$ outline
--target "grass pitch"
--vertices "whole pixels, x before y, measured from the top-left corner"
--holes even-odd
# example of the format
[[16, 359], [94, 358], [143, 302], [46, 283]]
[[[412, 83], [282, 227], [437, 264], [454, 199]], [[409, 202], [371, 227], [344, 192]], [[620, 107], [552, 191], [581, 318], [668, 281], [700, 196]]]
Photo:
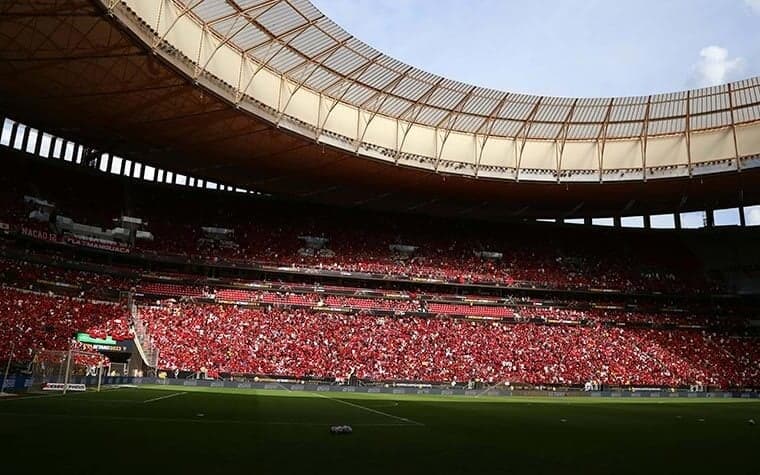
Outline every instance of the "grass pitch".
[[[748, 423], [749, 418], [760, 422], [760, 402], [751, 400], [538, 398], [488, 398], [315, 393], [189, 388], [139, 388], [61, 395], [42, 395], [0, 399], [0, 445], [3, 451], [3, 473], [50, 471], [56, 473], [87, 473], [134, 470], [144, 473], [408, 473], [646, 473], [693, 474], [709, 473], [760, 474], [760, 427]], [[329, 425], [352, 424], [354, 431], [352, 435], [331, 435]]]

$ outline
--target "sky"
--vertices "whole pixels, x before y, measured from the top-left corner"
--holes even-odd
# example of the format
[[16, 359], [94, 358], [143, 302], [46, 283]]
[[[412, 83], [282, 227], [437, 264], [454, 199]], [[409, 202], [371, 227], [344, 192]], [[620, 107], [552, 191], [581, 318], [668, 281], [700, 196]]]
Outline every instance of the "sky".
[[634, 1], [588, 0], [311, 0], [319, 9], [360, 40], [391, 56], [425, 70], [464, 82], [506, 91], [547, 95], [596, 97], [601, 96], [640, 95], [714, 85], [760, 74], [760, 0], [640, 0]]

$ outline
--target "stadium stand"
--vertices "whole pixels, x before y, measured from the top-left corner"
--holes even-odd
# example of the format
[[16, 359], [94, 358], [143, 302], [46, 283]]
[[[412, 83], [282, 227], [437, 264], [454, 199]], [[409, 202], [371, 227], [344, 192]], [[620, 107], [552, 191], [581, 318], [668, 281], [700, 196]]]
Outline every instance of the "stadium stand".
[[[130, 327], [131, 318], [125, 306], [115, 303], [92, 301], [26, 291], [0, 286], [0, 338], [5, 342], [15, 342], [16, 357], [30, 361], [36, 352], [43, 350], [66, 350], [70, 348], [72, 339], [77, 332], [85, 332], [96, 338], [104, 337], [108, 335], [120, 340], [127, 340], [132, 338]], [[10, 345], [1, 345], [0, 350], [0, 358], [7, 359], [10, 353]]]
[[[720, 288], [704, 275], [699, 258], [689, 252], [678, 234], [639, 235], [617, 231], [556, 226], [548, 236], [543, 226], [454, 222], [444, 219], [358, 213], [271, 200], [116, 181], [67, 170], [59, 173], [27, 164], [2, 176], [0, 221], [10, 226], [0, 239], [3, 315], [0, 329], [6, 338], [23, 331], [18, 347], [27, 359], [42, 349], [65, 350], [75, 332], [131, 338], [135, 322], [124, 304], [104, 303], [134, 297], [141, 328], [160, 356], [157, 369], [220, 377], [235, 375], [344, 380], [351, 371], [364, 381], [407, 381], [445, 383], [475, 379], [488, 383], [579, 386], [590, 380], [606, 386], [687, 387], [694, 384], [721, 388], [760, 387], [758, 340], [747, 321], [752, 310], [731, 300], [719, 305], [710, 295]], [[71, 232], [54, 225], [56, 215], [103, 230], [122, 215], [141, 216], [154, 239], [103, 246], [101, 242], [65, 241]], [[208, 225], [231, 230], [234, 245], [209, 244], [201, 228]], [[89, 189], [103, 199], [103, 207], [93, 208], [76, 189]], [[56, 210], [41, 221], [35, 210], [54, 202]], [[303, 236], [322, 238], [323, 249], [310, 248]], [[501, 260], [480, 256], [479, 251], [501, 253]], [[25, 199], [32, 194], [47, 203]]]
[[[153, 256], [177, 256], [187, 260], [235, 265], [257, 264], [291, 268], [305, 272], [328, 271], [370, 274], [378, 277], [419, 281], [488, 284], [509, 287], [572, 289], [604, 289], [630, 292], [707, 293], [716, 287], [706, 278], [696, 257], [690, 254], [678, 237], [668, 234], [653, 234], [644, 241], [633, 235], [616, 235], [614, 240], [608, 238], [611, 231], [561, 228], [549, 235], [539, 227], [460, 222], [437, 218], [411, 218], [400, 215], [355, 214], [316, 206], [284, 203], [271, 200], [229, 196], [211, 192], [184, 192], [164, 187], [135, 184], [126, 197], [110, 181], [113, 177], [94, 178], [67, 170], [57, 173], [41, 168], [15, 170], [9, 166], [9, 172], [0, 179], [4, 188], [0, 222], [6, 222], [27, 236], [58, 241], [67, 234], [55, 225], [55, 216], [67, 216], [76, 222], [107, 229], [115, 218], [125, 214], [139, 216], [147, 222], [154, 240], [138, 240], [133, 247], [119, 247], [120, 251]], [[200, 229], [208, 224], [234, 230], [235, 247], [207, 247]], [[23, 200], [31, 194], [55, 204], [55, 212], [45, 224], [28, 218], [36, 206]], [[319, 236], [327, 239], [328, 252], [313, 252], [298, 238], [303, 236]], [[103, 205], [94, 209], [86, 196], [76, 193], [76, 189], [87, 189], [101, 198]], [[481, 257], [475, 253], [495, 250], [503, 256], [497, 260]], [[390, 248], [395, 245], [417, 248], [411, 255]], [[130, 202], [126, 210], [117, 203]]]
[[760, 373], [757, 363], [758, 349], [752, 347], [756, 340], [697, 330], [638, 329], [594, 324], [588, 326], [470, 321], [460, 319], [411, 317], [387, 318], [356, 314], [336, 314], [305, 309], [264, 311], [260, 309], [206, 304], [167, 304], [140, 307], [141, 318], [149, 327], [161, 351], [161, 367], [195, 371], [205, 368], [214, 377], [224, 373], [343, 379], [353, 369], [359, 377], [374, 381], [395, 380], [439, 382], [464, 381], [474, 378], [491, 383], [508, 381], [538, 384], [578, 385], [590, 380], [617, 386], [685, 386], [696, 383], [722, 388], [758, 385]]

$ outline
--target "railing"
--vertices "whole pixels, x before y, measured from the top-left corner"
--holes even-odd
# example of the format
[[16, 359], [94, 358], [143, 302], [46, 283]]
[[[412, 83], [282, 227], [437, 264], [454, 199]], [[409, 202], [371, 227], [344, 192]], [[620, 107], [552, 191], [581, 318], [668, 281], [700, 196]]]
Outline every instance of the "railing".
[[150, 366], [154, 368], [158, 368], [159, 351], [148, 331], [146, 327], [140, 319], [139, 311], [130, 292], [128, 299], [128, 304], [132, 320], [136, 344], [141, 351], [146, 362]]

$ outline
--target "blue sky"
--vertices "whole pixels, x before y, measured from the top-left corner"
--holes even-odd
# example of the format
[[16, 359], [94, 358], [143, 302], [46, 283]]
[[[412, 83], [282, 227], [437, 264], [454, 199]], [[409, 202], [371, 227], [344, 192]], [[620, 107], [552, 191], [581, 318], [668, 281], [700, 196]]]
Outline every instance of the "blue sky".
[[313, 0], [314, 4], [350, 33], [383, 52], [420, 68], [461, 81], [508, 91], [567, 96], [641, 95], [715, 84], [760, 74], [760, 0], [639, 0], [632, 2], [604, 0]]

